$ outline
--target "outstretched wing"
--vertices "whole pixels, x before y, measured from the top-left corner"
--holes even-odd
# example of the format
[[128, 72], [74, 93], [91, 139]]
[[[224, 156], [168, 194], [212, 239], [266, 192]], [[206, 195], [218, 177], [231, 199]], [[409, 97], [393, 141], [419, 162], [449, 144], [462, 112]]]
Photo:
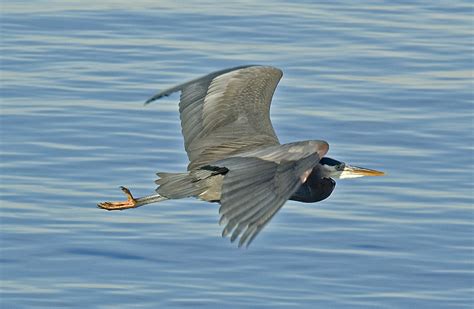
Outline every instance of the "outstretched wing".
[[188, 170], [222, 159], [232, 154], [243, 152], [263, 146], [278, 145], [279, 141], [272, 126], [269, 113], [272, 96], [278, 83], [282, 76], [282, 71], [276, 68], [267, 66], [243, 66], [219, 71], [163, 91], [149, 99], [146, 104], [175, 92], [181, 91], [179, 107], [182, 131], [184, 138], [185, 148], [190, 162]]
[[222, 235], [226, 236], [230, 234], [232, 242], [240, 236], [239, 247], [244, 244], [249, 245], [252, 241], [283, 205], [297, 190], [320, 160], [328, 151], [328, 144], [323, 141], [307, 141], [269, 147], [237, 155], [214, 163], [217, 166], [225, 167], [230, 171], [225, 175], [222, 187], [220, 212], [221, 218], [220, 223], [226, 223]]

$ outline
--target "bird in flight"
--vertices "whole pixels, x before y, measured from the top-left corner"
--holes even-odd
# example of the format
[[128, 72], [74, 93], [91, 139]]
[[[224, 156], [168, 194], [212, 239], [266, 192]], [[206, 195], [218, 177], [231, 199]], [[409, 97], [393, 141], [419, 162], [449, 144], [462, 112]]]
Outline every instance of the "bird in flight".
[[222, 237], [229, 236], [232, 242], [239, 238], [238, 246], [248, 246], [288, 199], [311, 204], [328, 198], [336, 185], [334, 179], [367, 176], [382, 176], [383, 172], [354, 166], [326, 157], [329, 147], [328, 142], [321, 140], [311, 140], [280, 144], [270, 121], [270, 106], [273, 94], [283, 74], [280, 69], [268, 66], [250, 65], [221, 70], [162, 91], [145, 102], [147, 104], [176, 92], [181, 92], [179, 108], [184, 145], [189, 159], [187, 171], [182, 173], [172, 173], [158, 172], [159, 179], [154, 182], [158, 185], [155, 194], [138, 198], [133, 197], [127, 188], [121, 187], [127, 198], [127, 201], [98, 203], [98, 207], [108, 210], [123, 210], [171, 199], [195, 197], [205, 201], [219, 203], [220, 224], [224, 226]]

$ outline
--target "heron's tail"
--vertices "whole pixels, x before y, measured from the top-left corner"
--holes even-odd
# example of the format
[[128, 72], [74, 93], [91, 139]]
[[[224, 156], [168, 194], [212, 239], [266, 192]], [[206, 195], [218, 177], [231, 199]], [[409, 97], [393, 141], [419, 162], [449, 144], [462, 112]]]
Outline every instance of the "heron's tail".
[[195, 197], [206, 191], [208, 188], [199, 181], [206, 178], [212, 175], [210, 171], [199, 170], [186, 173], [166, 173], [162, 172], [156, 173], [160, 178], [154, 182], [159, 185], [156, 192], [160, 195], [169, 199], [177, 199], [189, 197]]

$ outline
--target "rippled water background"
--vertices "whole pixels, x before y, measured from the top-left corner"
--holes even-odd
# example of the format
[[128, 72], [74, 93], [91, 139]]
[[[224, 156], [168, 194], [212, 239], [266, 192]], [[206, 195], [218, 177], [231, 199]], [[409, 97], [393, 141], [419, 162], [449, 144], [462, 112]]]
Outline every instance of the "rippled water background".
[[[212, 1], [41, 1], [4, 1], [1, 5], [1, 308], [55, 307], [218, 308], [302, 307], [313, 308], [465, 308], [474, 307], [473, 194], [473, 9], [470, 1], [327, 1], [323, 2], [241, 1], [217, 5]], [[332, 157], [358, 165], [387, 171], [386, 177], [339, 181], [331, 198], [318, 204], [288, 203], [248, 250], [237, 249], [219, 234], [217, 206], [190, 199], [166, 202], [124, 212], [108, 212], [95, 208], [95, 202], [122, 198], [118, 185], [128, 185], [137, 196], [153, 192], [156, 171], [183, 171], [187, 165], [180, 132], [176, 95], [146, 107], [142, 103], [159, 90], [218, 69], [249, 63], [267, 64], [282, 68], [285, 74], [273, 99], [272, 120], [282, 142], [320, 138], [330, 142]]]

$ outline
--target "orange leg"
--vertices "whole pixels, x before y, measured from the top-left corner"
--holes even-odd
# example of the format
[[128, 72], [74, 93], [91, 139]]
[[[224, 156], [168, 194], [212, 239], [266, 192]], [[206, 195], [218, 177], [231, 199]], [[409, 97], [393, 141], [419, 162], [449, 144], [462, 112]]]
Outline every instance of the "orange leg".
[[127, 188], [122, 186], [121, 189], [124, 193], [126, 195], [127, 199], [126, 201], [106, 202], [99, 203], [97, 207], [111, 211], [112, 210], [121, 210], [138, 207], [137, 206], [137, 200], [133, 197], [131, 193]]

